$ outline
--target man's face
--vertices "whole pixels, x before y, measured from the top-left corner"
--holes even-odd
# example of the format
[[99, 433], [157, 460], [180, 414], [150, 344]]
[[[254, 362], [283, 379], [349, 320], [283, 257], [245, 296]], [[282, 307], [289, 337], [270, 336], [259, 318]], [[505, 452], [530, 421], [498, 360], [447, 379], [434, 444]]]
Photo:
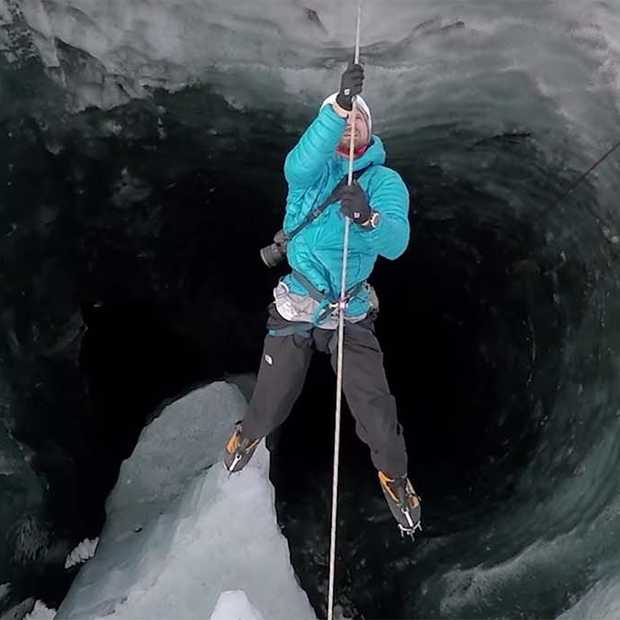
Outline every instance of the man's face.
[[[368, 130], [367, 121], [363, 112], [359, 108], [356, 112], [354, 136], [354, 148], [356, 149], [369, 143], [370, 136]], [[340, 145], [348, 150], [350, 145], [351, 125], [351, 116], [348, 117], [347, 123]]]

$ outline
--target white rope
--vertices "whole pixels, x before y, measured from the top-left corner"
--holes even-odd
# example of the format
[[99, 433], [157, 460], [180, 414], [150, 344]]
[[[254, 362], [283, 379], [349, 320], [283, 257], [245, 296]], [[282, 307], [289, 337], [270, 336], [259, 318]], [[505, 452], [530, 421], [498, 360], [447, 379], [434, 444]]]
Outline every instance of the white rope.
[[[346, 299], [346, 280], [350, 219], [345, 216], [345, 225], [343, 249], [343, 259], [341, 283], [341, 293], [339, 303], [338, 346], [337, 379], [337, 387], [335, 421], [334, 454], [333, 471], [330, 558], [328, 609], [328, 620], [333, 620], [335, 561], [337, 518], [338, 485], [340, 442], [340, 431], [342, 388], [344, 319]], [[348, 185], [352, 185], [355, 126], [357, 107], [355, 97], [352, 104], [349, 155]], [[355, 51], [355, 64], [359, 63], [361, 4], [362, 0], [358, 3]]]

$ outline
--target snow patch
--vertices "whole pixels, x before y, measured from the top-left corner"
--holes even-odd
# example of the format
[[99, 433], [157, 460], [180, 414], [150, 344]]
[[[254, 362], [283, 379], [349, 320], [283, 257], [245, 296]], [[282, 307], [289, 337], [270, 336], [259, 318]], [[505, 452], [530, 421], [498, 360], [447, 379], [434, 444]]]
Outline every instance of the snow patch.
[[71, 568], [73, 566], [81, 564], [94, 557], [99, 539], [86, 539], [77, 545], [66, 558], [65, 565], [65, 569]]
[[210, 620], [230, 620], [234, 618], [236, 620], [264, 620], [263, 616], [253, 607], [247, 598], [245, 592], [241, 591], [228, 591], [222, 593], [219, 598]]
[[48, 608], [45, 604], [37, 600], [32, 611], [24, 617], [24, 620], [54, 620], [56, 615], [56, 611]]

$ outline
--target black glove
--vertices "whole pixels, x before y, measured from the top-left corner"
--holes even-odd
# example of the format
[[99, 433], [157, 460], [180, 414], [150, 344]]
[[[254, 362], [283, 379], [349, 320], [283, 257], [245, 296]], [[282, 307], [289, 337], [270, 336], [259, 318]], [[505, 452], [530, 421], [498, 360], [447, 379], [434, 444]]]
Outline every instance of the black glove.
[[342, 76], [340, 90], [336, 98], [336, 103], [345, 110], [352, 111], [352, 97], [357, 94], [361, 93], [364, 79], [364, 70], [361, 64], [350, 64]]
[[361, 225], [367, 221], [371, 215], [371, 209], [368, 203], [368, 199], [363, 189], [355, 182], [350, 186], [345, 186], [339, 190], [339, 195], [341, 203], [341, 211], [345, 216], [350, 218], [354, 222]]

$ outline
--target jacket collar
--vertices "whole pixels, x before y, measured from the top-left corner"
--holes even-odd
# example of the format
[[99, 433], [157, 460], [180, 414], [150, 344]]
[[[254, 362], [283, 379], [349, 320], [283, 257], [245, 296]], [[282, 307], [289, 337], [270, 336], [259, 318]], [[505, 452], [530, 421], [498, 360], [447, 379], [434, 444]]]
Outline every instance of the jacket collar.
[[[378, 136], [373, 134], [370, 145], [363, 155], [353, 160], [353, 169], [354, 171], [365, 167], [369, 165], [384, 165], [386, 158], [386, 153], [382, 141]], [[342, 175], [346, 174], [349, 165], [348, 158], [336, 153], [333, 157], [336, 169], [342, 172]]]

